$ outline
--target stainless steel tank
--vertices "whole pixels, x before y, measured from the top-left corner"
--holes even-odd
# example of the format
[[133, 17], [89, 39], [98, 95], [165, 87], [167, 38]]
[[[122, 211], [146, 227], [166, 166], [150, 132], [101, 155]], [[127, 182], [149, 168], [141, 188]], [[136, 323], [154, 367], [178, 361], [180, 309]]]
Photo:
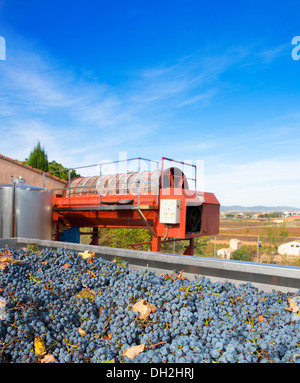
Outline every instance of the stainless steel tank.
[[0, 185], [0, 238], [21, 237], [39, 239], [52, 240], [52, 190], [42, 188], [32, 185], [26, 184], [24, 180], [13, 180], [12, 184], [6, 184]]
[[8, 238], [12, 237], [13, 220], [12, 209], [12, 185], [10, 184], [2, 184], [4, 185], [0, 185], [0, 238]]

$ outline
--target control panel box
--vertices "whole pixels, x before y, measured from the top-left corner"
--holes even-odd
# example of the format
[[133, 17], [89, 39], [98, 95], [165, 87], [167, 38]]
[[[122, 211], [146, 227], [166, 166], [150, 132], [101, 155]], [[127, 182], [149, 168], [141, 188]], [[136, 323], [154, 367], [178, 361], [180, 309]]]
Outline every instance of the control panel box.
[[177, 199], [161, 199], [160, 204], [160, 221], [161, 223], [172, 224], [179, 224], [180, 222], [180, 216], [181, 200]]

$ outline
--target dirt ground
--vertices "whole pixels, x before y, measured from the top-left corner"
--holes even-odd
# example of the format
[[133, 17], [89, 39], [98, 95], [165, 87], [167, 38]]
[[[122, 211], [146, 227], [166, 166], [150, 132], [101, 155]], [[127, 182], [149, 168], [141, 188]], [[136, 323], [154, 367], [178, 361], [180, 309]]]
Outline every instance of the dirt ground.
[[[230, 239], [239, 239], [242, 243], [242, 245], [248, 245], [257, 246], [258, 241], [258, 237], [261, 237], [263, 228], [272, 225], [278, 225], [278, 224], [266, 221], [261, 221], [247, 220], [238, 220], [230, 221], [228, 220], [220, 221], [220, 229], [219, 234], [216, 238], [216, 244], [230, 244]], [[288, 230], [289, 235], [284, 242], [288, 242], [296, 240], [300, 240], [300, 221], [296, 221], [294, 222], [288, 222], [284, 224], [286, 230]], [[272, 259], [272, 263], [281, 264], [299, 264], [299, 257], [277, 255]], [[270, 262], [270, 256], [264, 255], [260, 251], [259, 258], [259, 262]], [[214, 243], [216, 237], [210, 237], [208, 241]]]
[[[230, 239], [235, 238], [239, 239], [245, 244], [254, 245], [252, 244], [257, 244], [258, 237], [262, 235], [264, 227], [267, 227], [271, 225], [275, 226], [279, 224], [271, 222], [266, 221], [248, 220], [236, 220], [232, 221], [226, 220], [220, 220], [220, 227], [219, 234], [217, 237], [217, 242], [224, 242], [224, 241], [229, 243]], [[296, 240], [300, 240], [300, 221], [295, 221], [293, 222], [288, 222], [284, 223], [285, 229], [288, 231], [289, 235], [285, 242], [288, 242]]]

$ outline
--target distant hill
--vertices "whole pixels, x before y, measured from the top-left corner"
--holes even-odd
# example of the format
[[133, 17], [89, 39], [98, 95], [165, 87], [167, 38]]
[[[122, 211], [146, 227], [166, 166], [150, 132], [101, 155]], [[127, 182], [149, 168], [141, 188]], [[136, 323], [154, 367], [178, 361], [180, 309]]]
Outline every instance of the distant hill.
[[247, 207], [238, 205], [226, 206], [222, 206], [221, 204], [220, 210], [223, 212], [230, 212], [228, 211], [235, 212], [275, 212], [286, 211], [291, 212], [300, 211], [300, 208], [298, 208], [287, 206], [277, 206], [273, 207], [267, 206], [255, 206]]

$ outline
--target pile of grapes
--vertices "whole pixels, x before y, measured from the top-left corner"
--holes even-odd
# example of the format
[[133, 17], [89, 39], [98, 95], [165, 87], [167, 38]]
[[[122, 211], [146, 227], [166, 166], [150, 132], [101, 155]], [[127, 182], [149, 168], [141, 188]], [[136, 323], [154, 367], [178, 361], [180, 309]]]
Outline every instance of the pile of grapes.
[[[37, 250], [27, 249], [17, 250], [5, 248], [0, 250], [0, 363], [30, 362], [82, 363], [119, 362], [170, 363], [174, 362], [199, 363], [221, 362], [226, 363], [247, 362], [300, 362], [300, 316], [297, 304], [297, 293], [266, 292], [259, 290], [249, 283], [237, 286], [229, 282], [212, 282], [202, 275], [191, 281], [184, 278], [182, 272], [175, 271], [171, 274], [156, 275], [148, 270], [138, 271], [130, 269], [122, 260], [116, 259], [111, 262], [89, 255], [62, 249], [51, 249]], [[140, 311], [133, 310], [133, 306], [139, 302], [150, 311], [142, 316]], [[130, 354], [128, 350], [137, 351]]]

